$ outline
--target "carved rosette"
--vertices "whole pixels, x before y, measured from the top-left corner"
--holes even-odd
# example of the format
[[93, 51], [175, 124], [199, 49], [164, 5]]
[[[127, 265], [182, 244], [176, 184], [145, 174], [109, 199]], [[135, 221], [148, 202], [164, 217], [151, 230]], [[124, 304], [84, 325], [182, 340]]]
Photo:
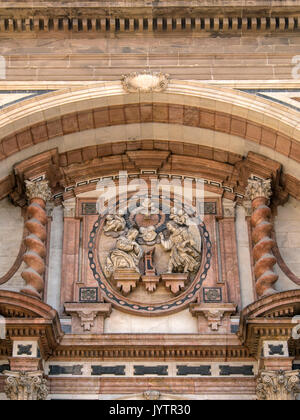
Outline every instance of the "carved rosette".
[[273, 228], [271, 221], [271, 210], [268, 205], [272, 194], [271, 185], [271, 180], [257, 180], [249, 179], [246, 191], [246, 198], [250, 199], [252, 203], [252, 214], [251, 218], [252, 232], [252, 240], [254, 244], [253, 248], [254, 268], [254, 272], [256, 280], [256, 289], [258, 296], [263, 296], [277, 292], [276, 291], [273, 286], [278, 277], [273, 270], [273, 267], [276, 263], [276, 259], [272, 252], [272, 249], [275, 244], [274, 240], [271, 237], [271, 232]]
[[287, 371], [280, 370], [276, 371], [261, 371], [257, 381], [256, 392], [258, 400], [294, 400], [297, 389], [299, 382], [299, 370]]
[[45, 264], [44, 259], [46, 255], [46, 251], [45, 242], [47, 234], [46, 229], [47, 218], [46, 207], [46, 202], [51, 199], [51, 191], [48, 184], [48, 181], [42, 181], [36, 182], [26, 181], [26, 192], [30, 203], [27, 210], [27, 219], [25, 226], [29, 233], [25, 239], [26, 251], [23, 257], [23, 260], [27, 266], [20, 276], [26, 281], [26, 286], [21, 292], [40, 298], [44, 287], [43, 274], [45, 270]]
[[45, 400], [48, 394], [47, 383], [46, 379], [43, 378], [43, 371], [29, 372], [19, 372], [5, 371], [6, 378], [4, 390], [8, 399], [13, 400]]

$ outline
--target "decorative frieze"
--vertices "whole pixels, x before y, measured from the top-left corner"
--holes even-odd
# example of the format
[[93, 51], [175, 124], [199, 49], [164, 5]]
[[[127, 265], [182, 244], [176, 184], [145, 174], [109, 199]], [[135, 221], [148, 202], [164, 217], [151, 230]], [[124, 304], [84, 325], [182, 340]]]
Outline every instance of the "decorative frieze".
[[43, 378], [43, 371], [28, 372], [24, 372], [6, 371], [4, 373], [6, 377], [4, 390], [8, 399], [13, 400], [45, 400], [48, 394], [47, 383], [46, 379]]
[[299, 382], [299, 370], [293, 370], [287, 371], [279, 370], [277, 371], [261, 371], [258, 377], [257, 381], [256, 392], [258, 400], [294, 400], [297, 389]]
[[273, 227], [271, 220], [271, 209], [268, 207], [270, 198], [272, 194], [271, 184], [271, 180], [249, 179], [247, 188], [246, 189], [246, 198], [250, 199], [252, 203], [252, 214], [251, 218], [253, 247], [254, 268], [254, 272], [256, 280], [256, 289], [258, 296], [262, 296], [275, 293], [277, 293], [273, 286], [279, 276], [274, 272], [273, 267], [276, 263], [276, 259], [272, 252], [272, 249], [276, 242], [271, 238], [271, 234]]
[[27, 11], [24, 12], [22, 18], [13, 18], [9, 16], [0, 17], [0, 33], [5, 34], [15, 32], [40, 33], [63, 32], [80, 33], [112, 33], [116, 34], [125, 32], [130, 33], [137, 33], [182, 32], [186, 34], [193, 33], [202, 33], [203, 35], [221, 30], [228, 33], [236, 33], [243, 28], [249, 33], [261, 34], [273, 32], [290, 32], [296, 30], [299, 26], [299, 17], [296, 15], [288, 19], [278, 13], [274, 16], [269, 17], [268, 21], [260, 16], [244, 16], [241, 18], [236, 16], [242, 12], [235, 12], [235, 15], [226, 17], [219, 17], [219, 13], [215, 15], [213, 19], [211, 13], [204, 14], [200, 17], [191, 17], [188, 12], [183, 17], [177, 18], [166, 14], [159, 17], [144, 17], [142, 18], [138, 15], [126, 18], [118, 15], [114, 17], [102, 15], [104, 8], [96, 12], [97, 18], [90, 15], [86, 16], [84, 9], [77, 13], [79, 17], [74, 17], [65, 18], [65, 15], [55, 11], [54, 18], [44, 16], [41, 10], [37, 17], [29, 16]]

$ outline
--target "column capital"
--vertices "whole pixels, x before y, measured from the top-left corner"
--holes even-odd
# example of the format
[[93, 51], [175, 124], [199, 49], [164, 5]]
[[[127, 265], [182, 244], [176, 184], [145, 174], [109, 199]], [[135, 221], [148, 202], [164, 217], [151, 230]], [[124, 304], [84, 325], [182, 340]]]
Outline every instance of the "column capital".
[[48, 394], [47, 383], [46, 379], [43, 378], [43, 372], [41, 371], [28, 372], [8, 371], [3, 371], [6, 377], [4, 390], [9, 400], [45, 400]]
[[33, 181], [26, 180], [25, 182], [26, 188], [26, 195], [30, 202], [33, 199], [37, 198], [41, 199], [45, 202], [51, 200], [52, 195], [48, 180], [43, 180], [35, 182]]
[[250, 179], [252, 178], [248, 179], [248, 184], [246, 188], [245, 194], [245, 198], [247, 201], [247, 199], [252, 201], [257, 198], [265, 198], [269, 201], [270, 197], [272, 196], [272, 192], [271, 179], [262, 180], [260, 179]]
[[258, 400], [295, 400], [295, 394], [297, 391], [297, 387], [299, 383], [299, 370], [291, 370], [289, 371], [279, 370], [277, 371], [261, 371], [259, 375], [257, 381], [256, 392]]

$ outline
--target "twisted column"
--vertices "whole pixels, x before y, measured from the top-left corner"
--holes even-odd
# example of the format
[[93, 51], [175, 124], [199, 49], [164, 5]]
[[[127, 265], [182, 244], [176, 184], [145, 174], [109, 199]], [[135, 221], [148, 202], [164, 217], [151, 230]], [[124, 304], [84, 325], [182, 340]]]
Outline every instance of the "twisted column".
[[272, 252], [272, 248], [275, 243], [271, 236], [271, 232], [273, 228], [271, 221], [271, 210], [269, 207], [269, 200], [272, 194], [271, 185], [271, 180], [259, 180], [249, 179], [247, 188], [246, 189], [246, 198], [251, 200], [252, 204], [252, 214], [251, 219], [253, 248], [254, 268], [254, 272], [256, 280], [256, 290], [259, 297], [275, 293], [276, 291], [273, 287], [274, 283], [277, 281], [278, 277], [272, 269], [276, 262], [276, 259]]
[[40, 298], [44, 287], [43, 274], [45, 270], [45, 264], [44, 260], [46, 253], [45, 241], [47, 236], [46, 227], [47, 220], [46, 207], [46, 203], [51, 197], [51, 191], [48, 185], [48, 181], [42, 181], [36, 182], [26, 181], [26, 191], [29, 202], [27, 213], [28, 218], [25, 224], [29, 234], [25, 239], [25, 244], [27, 249], [23, 257], [23, 260], [27, 266], [21, 275], [26, 283], [26, 287], [21, 292]]

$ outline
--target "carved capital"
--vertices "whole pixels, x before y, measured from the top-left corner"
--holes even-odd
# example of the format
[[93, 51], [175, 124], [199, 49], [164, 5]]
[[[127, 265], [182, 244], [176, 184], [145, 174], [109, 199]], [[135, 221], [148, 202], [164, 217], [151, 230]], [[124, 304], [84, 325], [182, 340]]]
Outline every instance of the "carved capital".
[[64, 217], [74, 218], [75, 216], [76, 203], [76, 199], [74, 198], [72, 199], [70, 199], [63, 202], [64, 212]]
[[245, 198], [252, 201], [257, 198], [265, 198], [269, 201], [270, 198], [272, 194], [271, 179], [264, 180], [256, 179], [249, 179], [248, 182], [245, 193]]
[[29, 201], [36, 198], [42, 199], [45, 202], [51, 200], [52, 196], [51, 190], [49, 186], [48, 180], [44, 180], [36, 182], [35, 182], [27, 180], [25, 181], [26, 189], [26, 194]]
[[252, 213], [252, 209], [251, 202], [250, 200], [244, 200], [243, 203], [242, 202], [245, 212], [245, 217], [251, 217]]
[[48, 394], [47, 381], [43, 377], [43, 371], [27, 372], [4, 371], [6, 378], [4, 390], [8, 399], [13, 400], [45, 400]]
[[276, 371], [261, 371], [257, 380], [257, 384], [256, 389], [257, 399], [262, 400], [295, 400], [295, 392], [297, 392], [297, 387], [299, 383], [299, 370], [295, 370], [287, 371], [280, 370]]
[[232, 200], [224, 199], [222, 201], [223, 208], [223, 212], [224, 218], [234, 218], [236, 210], [235, 211], [236, 206], [236, 202], [230, 201]]

